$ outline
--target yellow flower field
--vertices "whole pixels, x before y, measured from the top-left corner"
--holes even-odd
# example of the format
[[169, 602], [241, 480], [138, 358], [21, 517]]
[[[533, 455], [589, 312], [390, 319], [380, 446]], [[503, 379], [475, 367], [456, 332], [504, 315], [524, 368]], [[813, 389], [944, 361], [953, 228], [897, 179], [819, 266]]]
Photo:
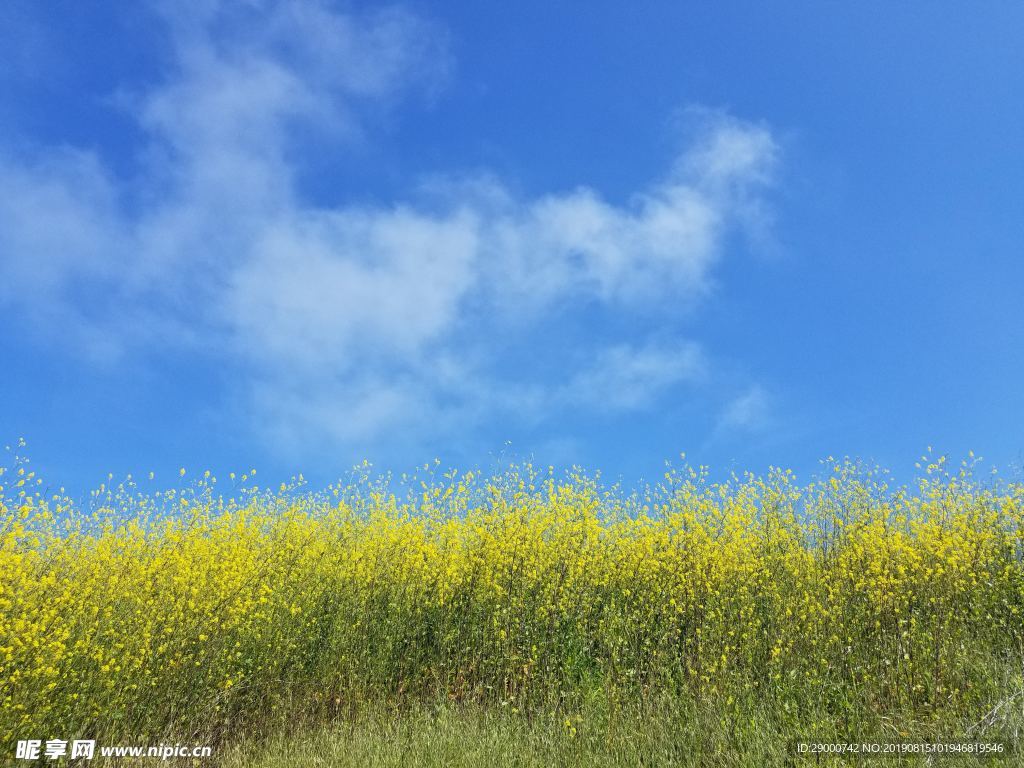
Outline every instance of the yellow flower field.
[[701, 470], [671, 470], [657, 487], [628, 495], [579, 473], [558, 477], [522, 465], [490, 478], [452, 473], [420, 483], [413, 494], [363, 472], [348, 484], [309, 494], [300, 484], [269, 490], [255, 488], [251, 476], [236, 478], [227, 492], [210, 476], [163, 493], [141, 493], [131, 479], [114, 489], [102, 487], [84, 507], [45, 493], [22, 464], [8, 468], [0, 508], [0, 732], [4, 747], [34, 734], [121, 740], [165, 734], [190, 735], [219, 742], [299, 717], [310, 723], [343, 718], [365, 705], [438, 701], [504, 707], [513, 713], [555, 707], [597, 691], [610, 703], [668, 696], [717, 703], [725, 718], [741, 716], [767, 701], [776, 717], [812, 731], [821, 717], [853, 733], [898, 714], [913, 722], [974, 722], [1021, 686], [1024, 597], [1024, 489], [1016, 484], [986, 486], [936, 460], [913, 490], [887, 488], [878, 475], [848, 463], [829, 464], [823, 479], [801, 486], [785, 470], [713, 484]]

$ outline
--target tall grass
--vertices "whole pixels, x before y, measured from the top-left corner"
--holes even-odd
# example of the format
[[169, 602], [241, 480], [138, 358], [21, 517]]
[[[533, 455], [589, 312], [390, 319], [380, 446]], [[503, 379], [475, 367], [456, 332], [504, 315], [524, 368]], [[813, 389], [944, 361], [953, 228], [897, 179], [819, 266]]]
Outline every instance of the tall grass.
[[713, 711], [725, 732], [742, 732], [756, 715], [760, 731], [804, 736], [878, 734], [888, 728], [899, 738], [970, 725], [1021, 688], [1024, 653], [1024, 489], [1017, 485], [982, 487], [966, 468], [950, 474], [939, 459], [913, 489], [889, 489], [877, 475], [846, 462], [829, 465], [826, 478], [801, 486], [784, 470], [713, 483], [698, 469], [670, 470], [658, 486], [627, 496], [577, 472], [559, 478], [521, 466], [487, 479], [448, 473], [407, 496], [364, 475], [315, 495], [290, 486], [270, 491], [247, 487], [221, 495], [213, 478], [159, 494], [141, 494], [131, 480], [114, 489], [102, 488], [86, 506], [34, 491], [35, 478], [20, 465], [7, 472], [0, 511], [0, 735], [5, 745], [26, 738], [90, 738], [117, 743], [169, 736], [218, 743], [275, 732], [289, 723], [346, 722], [384, 706], [398, 712], [425, 706], [488, 708], [524, 718], [572, 713], [599, 706], [608, 722], [649, 702], [672, 700], [683, 711]]

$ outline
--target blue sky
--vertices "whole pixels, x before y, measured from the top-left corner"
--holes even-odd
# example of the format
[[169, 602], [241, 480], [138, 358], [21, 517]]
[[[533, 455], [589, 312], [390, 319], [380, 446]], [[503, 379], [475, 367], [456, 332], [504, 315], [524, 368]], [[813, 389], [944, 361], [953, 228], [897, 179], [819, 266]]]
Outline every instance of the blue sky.
[[48, 478], [78, 490], [127, 471], [172, 478], [180, 465], [225, 471], [254, 465], [273, 478], [299, 472], [326, 483], [363, 458], [399, 470], [429, 459], [482, 467], [509, 456], [599, 468], [610, 477], [652, 477], [678, 453], [722, 471], [787, 466], [806, 476], [828, 455], [864, 456], [906, 477], [927, 445], [959, 457], [973, 450], [1006, 469], [1024, 453], [1024, 101], [1024, 6], [1018, 3], [700, 3], [409, 3], [400, 5], [208, 0], [125, 4], [13, 0], [0, 13], [0, 309], [3, 315], [0, 437], [28, 439], [28, 453]]

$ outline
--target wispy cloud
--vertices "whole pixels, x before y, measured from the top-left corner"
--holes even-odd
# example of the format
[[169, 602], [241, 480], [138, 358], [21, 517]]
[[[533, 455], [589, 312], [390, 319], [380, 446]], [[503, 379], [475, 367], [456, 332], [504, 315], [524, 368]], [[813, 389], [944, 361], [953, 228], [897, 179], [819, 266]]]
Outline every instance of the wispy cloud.
[[719, 432], [745, 432], [761, 430], [767, 425], [770, 415], [770, 398], [766, 390], [762, 386], [754, 384], [727, 404], [720, 417], [718, 424]]
[[576, 374], [568, 385], [560, 391], [560, 399], [568, 404], [606, 410], [630, 410], [641, 409], [654, 403], [668, 390], [682, 383], [695, 381], [705, 372], [706, 364], [698, 344], [676, 341], [668, 344], [649, 343], [639, 347], [619, 345], [598, 352], [589, 366]]
[[[108, 360], [140, 347], [187, 347], [234, 365], [250, 408], [274, 437], [297, 441], [314, 433], [333, 441], [363, 441], [395, 427], [424, 432], [553, 397], [588, 407], [643, 408], [702, 368], [699, 347], [687, 341], [635, 347], [607, 343], [590, 348], [591, 363], [557, 381], [504, 389], [489, 369], [501, 353], [488, 340], [540, 326], [554, 309], [583, 299], [609, 312], [655, 312], [699, 301], [706, 293], [730, 229], [745, 226], [745, 214], [772, 176], [778, 148], [767, 128], [719, 115], [709, 117], [692, 145], [666, 165], [666, 173], [619, 207], [588, 186], [523, 200], [495, 177], [443, 177], [386, 207], [316, 206], [302, 192], [302, 138], [311, 132], [337, 140], [359, 135], [364, 117], [409, 92], [435, 89], [451, 71], [441, 29], [397, 8], [362, 14], [340, 13], [315, 0], [229, 4], [208, 0], [183, 13], [179, 4], [157, 3], [173, 44], [167, 77], [144, 92], [120, 96], [147, 139], [139, 154], [141, 178], [119, 179], [93, 151], [40, 146], [32, 158], [0, 151], [0, 299], [43, 328], [66, 336], [88, 356]], [[762, 393], [727, 419], [740, 426]]]

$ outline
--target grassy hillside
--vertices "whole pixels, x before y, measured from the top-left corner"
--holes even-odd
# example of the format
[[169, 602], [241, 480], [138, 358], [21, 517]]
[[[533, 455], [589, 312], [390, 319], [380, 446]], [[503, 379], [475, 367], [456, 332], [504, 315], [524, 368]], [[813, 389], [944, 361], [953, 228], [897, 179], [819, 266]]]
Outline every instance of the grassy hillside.
[[222, 495], [213, 477], [166, 492], [142, 495], [132, 482], [96, 493], [90, 506], [36, 492], [33, 475], [16, 465], [5, 475], [0, 529], [0, 748], [13, 756], [16, 739], [90, 738], [102, 743], [209, 742], [229, 764], [308, 764], [312, 754], [334, 755], [343, 764], [490, 764], [496, 765], [599, 764], [766, 764], [793, 754], [793, 741], [897, 741], [1013, 738], [1020, 719], [1024, 634], [1023, 489], [1019, 486], [981, 487], [965, 468], [951, 475], [938, 460], [912, 490], [891, 488], [853, 464], [834, 464], [825, 479], [799, 486], [786, 471], [712, 484], [697, 470], [670, 471], [659, 486], [627, 496], [579, 473], [557, 478], [520, 466], [490, 479], [450, 474], [405, 491], [365, 475], [316, 495], [291, 486], [270, 491], [241, 485]]

